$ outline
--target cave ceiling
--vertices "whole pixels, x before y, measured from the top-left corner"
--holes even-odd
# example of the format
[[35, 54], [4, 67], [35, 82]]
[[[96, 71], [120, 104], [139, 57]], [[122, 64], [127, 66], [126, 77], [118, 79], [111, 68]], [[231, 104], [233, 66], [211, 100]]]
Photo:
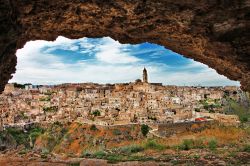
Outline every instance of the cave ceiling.
[[187, 57], [203, 63], [214, 69], [220, 74], [224, 75], [230, 79], [240, 81], [242, 89], [250, 91], [250, 0], [156, 0], [66, 0], [1, 0], [0, 5], [0, 91], [2, 91], [5, 85], [15, 72], [15, 68], [17, 61], [16, 54], [16, 50], [22, 48], [26, 42], [33, 40], [46, 40], [50, 41], [54, 40], [59, 36], [64, 36], [71, 39], [75, 39], [85, 37], [90, 37], [95, 38], [108, 36], [122, 43], [127, 43], [134, 44], [148, 42], [158, 44]]

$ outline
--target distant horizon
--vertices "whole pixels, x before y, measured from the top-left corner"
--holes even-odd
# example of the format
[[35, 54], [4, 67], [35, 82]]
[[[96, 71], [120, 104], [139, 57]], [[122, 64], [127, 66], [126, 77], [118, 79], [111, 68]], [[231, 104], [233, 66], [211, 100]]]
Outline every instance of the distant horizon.
[[224, 76], [219, 74], [213, 69], [204, 64], [200, 63], [169, 50], [162, 46], [150, 43], [143, 43], [134, 45], [130, 44], [121, 44], [109, 37], [97, 38], [82, 38], [73, 40], [60, 36], [54, 41], [46, 41], [40, 40], [27, 42], [23, 48], [17, 51], [17, 61], [16, 72], [13, 77], [9, 82], [15, 82], [22, 83], [29, 82], [33, 84], [50, 85], [60, 84], [69, 82], [73, 83], [88, 82], [99, 83], [103, 84], [110, 83], [110, 84], [133, 81], [141, 77], [143, 68], [147, 67], [150, 82], [159, 82], [165, 85], [186, 86], [240, 86], [240, 82], [230, 80]]
[[[67, 84], [91, 84], [106, 85], [110, 84], [112, 85], [119, 84], [123, 84], [136, 83], [132, 81], [130, 82], [125, 82], [109, 83], [104, 83], [88, 82], [69, 82], [54, 84], [38, 84], [26, 83], [10, 82], [7, 84], [15, 84], [26, 85], [43, 86], [53, 86]], [[228, 87], [226, 86], [241, 87], [238, 85], [225, 85], [219, 86], [221, 85], [216, 86], [216, 85], [209, 86], [203, 85], [180, 85], [168, 84], [164, 84], [162, 83], [163, 86], [170, 86], [187, 87]], [[161, 83], [159, 82], [149, 82], [148, 84]]]

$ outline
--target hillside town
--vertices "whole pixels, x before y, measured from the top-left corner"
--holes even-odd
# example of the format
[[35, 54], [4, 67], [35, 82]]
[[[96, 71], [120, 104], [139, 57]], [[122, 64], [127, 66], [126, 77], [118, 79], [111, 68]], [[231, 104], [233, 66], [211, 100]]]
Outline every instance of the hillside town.
[[84, 83], [73, 83], [50, 86], [47, 85], [39, 86], [28, 84], [22, 86], [12, 83], [6, 85], [4, 92], [0, 96], [0, 113], [1, 117], [0, 126], [1, 129], [13, 125], [23, 125], [33, 123], [71, 122], [76, 121], [83, 123], [108, 126], [111, 125], [121, 125], [134, 123], [143, 124], [152, 124], [156, 125], [161, 124], [206, 121], [215, 120], [225, 124], [230, 124], [237, 125], [240, 119], [235, 115], [225, 115], [225, 109], [227, 107], [227, 98], [237, 101], [242, 100], [243, 93], [240, 88], [235, 86], [217, 87], [195, 87], [162, 85], [161, 83], [149, 83], [147, 71], [144, 67], [142, 78], [130, 83], [108, 84]]

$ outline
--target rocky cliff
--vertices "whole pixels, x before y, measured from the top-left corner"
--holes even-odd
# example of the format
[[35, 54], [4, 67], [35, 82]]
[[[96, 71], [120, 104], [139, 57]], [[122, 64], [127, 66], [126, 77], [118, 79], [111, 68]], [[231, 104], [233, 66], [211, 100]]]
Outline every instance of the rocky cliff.
[[26, 0], [1, 0], [0, 5], [0, 92], [4, 87], [15, 71], [16, 59], [15, 53], [17, 49], [22, 48], [27, 41], [40, 39], [47, 40], [54, 40], [60, 35], [73, 39], [84, 37], [98, 37], [109, 36], [123, 43], [129, 43], [133, 44], [137, 43], [148, 42], [159, 44], [185, 56], [206, 64], [210, 67], [216, 69], [217, 72], [224, 75], [233, 80], [240, 80], [243, 89], [250, 91], [250, 0], [188, 0], [160, 0], [156, 1], [142, 0], [133, 1], [129, 0], [36, 0], [30, 1]]

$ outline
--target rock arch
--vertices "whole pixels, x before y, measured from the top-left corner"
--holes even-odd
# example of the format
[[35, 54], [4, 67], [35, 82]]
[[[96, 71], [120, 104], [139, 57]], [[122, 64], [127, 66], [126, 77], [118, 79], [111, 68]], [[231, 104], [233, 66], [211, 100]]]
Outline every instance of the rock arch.
[[0, 91], [2, 91], [5, 85], [11, 77], [11, 74], [15, 72], [16, 58], [15, 53], [18, 48], [22, 48], [27, 41], [40, 39], [47, 40], [55, 40], [57, 36], [61, 35], [72, 39], [84, 37], [98, 37], [109, 36], [123, 43], [136, 43], [149, 42], [159, 44], [185, 56], [206, 64], [212, 68], [216, 69], [219, 74], [222, 74], [233, 80], [239, 80], [244, 90], [250, 90], [250, 0], [158, 0], [156, 1], [146, 0], [43, 0], [1, 0], [0, 5]]

